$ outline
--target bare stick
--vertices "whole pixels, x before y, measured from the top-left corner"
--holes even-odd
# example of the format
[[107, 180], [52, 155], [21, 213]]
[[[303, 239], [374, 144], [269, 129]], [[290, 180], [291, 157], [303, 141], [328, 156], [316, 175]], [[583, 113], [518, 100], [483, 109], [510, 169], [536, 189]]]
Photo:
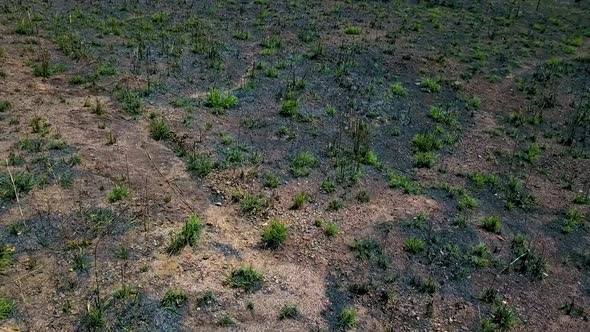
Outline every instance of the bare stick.
[[503, 269], [498, 273], [498, 275], [501, 274], [511, 266], [523, 257], [529, 253], [528, 251], [522, 254], [518, 257], [515, 259]]
[[9, 163], [8, 159], [6, 159], [6, 164], [7, 168], [10, 178], [11, 182], [15, 195], [17, 203], [21, 217], [25, 216], [24, 215], [20, 204], [19, 196], [15, 183], [13, 176], [10, 170]]
[[166, 178], [156, 165], [151, 156], [149, 152], [145, 151], [153, 167], [169, 186], [172, 190], [187, 207], [193, 212], [195, 212], [193, 208], [184, 198], [184, 194], [180, 188], [176, 185], [172, 183], [171, 182], [170, 180]]

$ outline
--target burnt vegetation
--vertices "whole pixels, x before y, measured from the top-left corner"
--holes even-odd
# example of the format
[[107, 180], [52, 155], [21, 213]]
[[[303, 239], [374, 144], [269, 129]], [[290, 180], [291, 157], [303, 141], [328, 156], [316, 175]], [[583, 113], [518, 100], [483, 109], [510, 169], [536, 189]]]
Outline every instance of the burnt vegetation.
[[365, 330], [580, 331], [587, 329], [590, 295], [590, 7], [588, 2], [543, 0], [437, 1], [272, 1], [268, 0], [172, 1], [113, 0], [109, 1], [4, 1], [0, 6], [0, 266], [0, 329], [17, 330], [163, 331], [232, 329], [245, 330]]

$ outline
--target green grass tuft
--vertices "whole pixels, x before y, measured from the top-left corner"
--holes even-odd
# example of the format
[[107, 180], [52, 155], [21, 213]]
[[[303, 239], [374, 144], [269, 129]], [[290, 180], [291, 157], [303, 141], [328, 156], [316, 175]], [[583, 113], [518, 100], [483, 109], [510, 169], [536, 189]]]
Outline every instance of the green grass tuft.
[[310, 152], [304, 151], [306, 152], [300, 152], [291, 162], [290, 166], [291, 174], [296, 177], [304, 177], [310, 175], [312, 171], [319, 163], [318, 159]]
[[492, 233], [500, 234], [502, 226], [501, 219], [497, 216], [487, 216], [482, 219], [481, 223], [481, 227], [485, 230]]
[[226, 283], [228, 285], [232, 288], [239, 288], [244, 290], [248, 292], [252, 292], [258, 290], [262, 287], [263, 281], [263, 275], [252, 267], [252, 264], [247, 266], [242, 266], [238, 269], [234, 270], [227, 276]]
[[166, 250], [170, 255], [177, 254], [186, 246], [194, 247], [198, 244], [202, 231], [203, 226], [201, 220], [198, 216], [194, 215], [190, 215], [188, 219], [183, 226], [180, 232], [172, 235], [170, 243]]
[[277, 220], [273, 220], [269, 225], [264, 228], [261, 239], [262, 243], [265, 248], [273, 249], [278, 249], [283, 245], [287, 238], [287, 226], [283, 223]]
[[127, 186], [123, 184], [116, 184], [109, 193], [108, 192], [107, 198], [110, 203], [114, 203], [128, 198], [129, 196], [129, 190]]

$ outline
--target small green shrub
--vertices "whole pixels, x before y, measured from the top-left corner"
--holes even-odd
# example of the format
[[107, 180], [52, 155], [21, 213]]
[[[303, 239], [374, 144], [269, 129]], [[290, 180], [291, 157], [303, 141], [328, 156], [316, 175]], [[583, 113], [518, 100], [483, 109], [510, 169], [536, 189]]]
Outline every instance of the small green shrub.
[[[20, 196], [29, 192], [37, 185], [37, 180], [32, 174], [23, 172], [14, 174], [13, 175], [12, 181], [9, 174], [0, 174], [0, 199], [12, 200], [16, 199], [15, 186], [20, 198]], [[14, 179], [14, 185], [12, 184]]]
[[12, 104], [9, 101], [5, 100], [0, 100], [0, 113], [5, 112], [11, 109], [12, 108]]
[[80, 248], [80, 250], [74, 253], [72, 265], [72, 269], [79, 273], [86, 272], [87, 272], [90, 267], [90, 260], [82, 248]]
[[392, 83], [390, 87], [391, 93], [395, 96], [402, 97], [400, 96], [405, 96], [408, 94], [408, 90], [403, 86], [401, 82], [395, 82], [397, 83]]
[[561, 227], [562, 233], [566, 234], [570, 233], [584, 223], [585, 215], [579, 210], [575, 208], [571, 208], [567, 210], [566, 215]]
[[477, 207], [478, 207], [478, 200], [467, 193], [463, 193], [459, 198], [457, 204], [458, 210], [463, 211], [469, 209], [473, 209]]
[[290, 169], [293, 176], [298, 177], [304, 177], [310, 175], [312, 170], [316, 167], [319, 163], [318, 159], [310, 152], [304, 151], [306, 152], [301, 152], [297, 154], [295, 158], [291, 161], [290, 165]]
[[573, 201], [576, 204], [590, 204], [590, 194], [577, 194]]
[[262, 243], [264, 247], [271, 249], [277, 249], [281, 247], [287, 238], [287, 226], [283, 223], [277, 220], [273, 220], [269, 225], [264, 228], [262, 235]]
[[56, 74], [63, 72], [66, 68], [60, 64], [53, 64], [49, 62], [49, 59], [44, 58], [39, 62], [32, 64], [33, 72], [34, 76], [48, 78]]
[[[5, 274], [6, 270], [10, 265], [11, 264], [12, 256], [15, 250], [15, 248], [10, 246], [5, 245], [1, 244], [3, 245], [0, 245], [0, 275]], [[11, 227], [10, 233], [14, 233], [18, 234], [19, 230]]]
[[430, 92], [430, 93], [439, 92], [442, 88], [442, 87], [438, 79], [427, 77], [425, 77], [420, 80], [420, 85], [423, 91]]
[[293, 197], [293, 201], [291, 207], [291, 209], [299, 209], [301, 208], [308, 202], [309, 198], [308, 194], [304, 192], [299, 192]]
[[1, 321], [5, 320], [11, 316], [14, 310], [15, 306], [14, 302], [10, 299], [5, 297], [0, 297], [0, 321]]
[[212, 171], [214, 166], [214, 162], [207, 154], [201, 153], [192, 153], [187, 157], [186, 162], [187, 169], [192, 173], [198, 177], [204, 177], [208, 175]]
[[361, 161], [362, 161], [363, 164], [373, 166], [379, 169], [383, 166], [382, 165], [377, 156], [373, 151], [369, 150], [367, 150]]
[[217, 325], [221, 326], [222, 327], [227, 327], [234, 326], [236, 323], [233, 317], [228, 314], [225, 314], [218, 320]]
[[521, 158], [526, 161], [530, 163], [531, 163], [539, 159], [541, 155], [541, 147], [536, 143], [532, 143], [527, 146], [527, 147], [521, 154]]
[[197, 299], [197, 305], [200, 307], [207, 308], [205, 307], [210, 307], [219, 303], [219, 300], [213, 291], [209, 290], [202, 295], [202, 296]]
[[290, 319], [298, 319], [301, 315], [301, 314], [297, 306], [293, 304], [284, 305], [280, 312], [278, 318], [279, 320]]
[[35, 25], [32, 19], [28, 17], [22, 19], [17, 22], [15, 32], [18, 34], [28, 36], [32, 35], [35, 33], [36, 29]]
[[356, 196], [357, 201], [361, 203], [368, 203], [370, 200], [371, 199], [369, 194], [368, 192], [363, 190], [363, 191], [358, 192], [358, 193]]
[[332, 211], [337, 211], [341, 209], [344, 206], [343, 202], [339, 199], [333, 199], [328, 202], [327, 210]]
[[501, 303], [502, 299], [502, 296], [498, 290], [492, 288], [488, 288], [479, 297], [481, 301], [487, 304], [492, 304], [492, 305], [496, 304]]
[[428, 152], [438, 150], [441, 148], [442, 144], [439, 138], [438, 138], [433, 134], [428, 133], [424, 134], [419, 134], [415, 135], [412, 141], [414, 147], [416, 151], [421, 152]]
[[471, 178], [474, 183], [477, 187], [482, 188], [487, 185], [493, 188], [497, 185], [498, 181], [498, 177], [497, 176], [493, 174], [476, 173], [472, 175], [471, 174]]
[[535, 201], [533, 197], [524, 186], [521, 180], [514, 176], [510, 176], [507, 182], [502, 186], [502, 190], [506, 203], [506, 208], [511, 209], [516, 207], [519, 208], [526, 209], [533, 205]]
[[193, 247], [197, 245], [200, 238], [203, 226], [201, 220], [198, 216], [194, 215], [190, 215], [188, 219], [183, 226], [180, 232], [172, 235], [170, 243], [166, 250], [170, 255], [177, 254], [187, 245]]
[[32, 133], [34, 133], [44, 135], [48, 133], [51, 125], [48, 123], [47, 119], [37, 116], [36, 116], [31, 120], [30, 124]]
[[338, 319], [337, 326], [342, 329], [345, 330], [354, 329], [358, 327], [359, 323], [356, 310], [352, 307], [345, 307], [341, 312]]
[[502, 224], [499, 217], [497, 216], [487, 216], [482, 219], [481, 223], [481, 227], [486, 231], [498, 234], [501, 232]]
[[150, 121], [149, 127], [149, 131], [152, 138], [157, 141], [164, 140], [170, 138], [171, 134], [171, 130], [169, 126], [162, 117], [156, 117]]
[[330, 105], [326, 107], [325, 112], [327, 116], [334, 117], [336, 114], [336, 108], [333, 106]]
[[403, 190], [407, 194], [415, 195], [421, 193], [422, 190], [419, 184], [403, 175], [397, 173], [391, 172], [389, 175], [389, 186], [392, 188], [398, 188]]
[[418, 238], [412, 237], [411, 237], [404, 242], [404, 250], [409, 253], [413, 254], [417, 254], [420, 253], [425, 250], [426, 246], [426, 243], [422, 240]]
[[264, 175], [263, 182], [264, 187], [269, 188], [273, 188], [273, 189], [278, 187], [280, 183], [280, 181], [279, 177], [271, 173], [268, 173]]
[[163, 307], [169, 310], [174, 310], [184, 305], [188, 301], [188, 297], [184, 291], [180, 290], [167, 290], [160, 302]]
[[454, 126], [458, 126], [458, 121], [454, 113], [451, 112], [443, 109], [442, 107], [438, 106], [431, 106], [430, 110], [429, 115], [432, 119], [438, 123], [453, 127]]
[[374, 239], [369, 238], [367, 239], [355, 240], [350, 247], [354, 252], [356, 257], [360, 259], [373, 259], [378, 258], [383, 255], [383, 251], [381, 245]]
[[546, 276], [547, 266], [547, 260], [545, 256], [539, 253], [532, 247], [530, 242], [526, 236], [519, 234], [514, 237], [511, 244], [513, 255], [519, 259], [513, 265], [514, 270], [527, 275], [534, 280], [541, 280]]
[[321, 222], [320, 220], [320, 226], [322, 229], [325, 235], [329, 237], [334, 237], [338, 234], [339, 230], [339, 225], [333, 222]]
[[143, 99], [142, 94], [140, 91], [127, 88], [121, 88], [115, 94], [117, 98], [122, 104], [123, 110], [129, 114], [133, 115], [137, 115], [141, 113], [143, 108]]
[[223, 92], [217, 88], [210, 90], [206, 101], [205, 106], [218, 109], [227, 110], [236, 108], [238, 104], [238, 97], [234, 96], [227, 92]]
[[361, 33], [361, 28], [356, 26], [351, 25], [347, 25], [344, 29], [345, 34], [350, 35], [360, 35]]
[[240, 204], [241, 211], [244, 213], [255, 214], [261, 212], [269, 207], [269, 201], [267, 197], [262, 194], [254, 195], [246, 194], [241, 201]]
[[116, 184], [109, 193], [108, 192], [107, 198], [110, 203], [114, 203], [128, 198], [129, 196], [129, 190], [127, 186], [123, 184]]
[[431, 168], [434, 164], [436, 160], [436, 155], [431, 151], [427, 151], [429, 152], [418, 152], [414, 154], [414, 166], [420, 168]]
[[326, 179], [324, 180], [323, 180], [320, 186], [320, 190], [325, 193], [331, 193], [335, 192], [335, 183], [330, 179]]
[[487, 267], [491, 264], [491, 260], [492, 258], [491, 253], [487, 246], [483, 243], [478, 243], [480, 244], [475, 245], [472, 250], [471, 253], [471, 262], [475, 265], [479, 267]]
[[106, 326], [105, 318], [104, 309], [101, 304], [95, 305], [89, 304], [82, 320], [83, 325], [90, 330], [100, 330]]
[[261, 288], [263, 283], [263, 277], [261, 273], [257, 271], [250, 265], [248, 266], [242, 266], [238, 269], [234, 270], [227, 276], [226, 283], [228, 285], [232, 288], [239, 288], [244, 290], [248, 292], [252, 292], [257, 290]]
[[261, 55], [265, 56], [269, 56], [276, 55], [278, 52], [282, 47], [282, 41], [280, 37], [278, 36], [267, 36], [260, 44], [263, 48], [261, 52]]
[[424, 279], [420, 277], [414, 277], [411, 281], [411, 285], [418, 290], [423, 293], [432, 294], [436, 293], [438, 286], [435, 280], [431, 277]]
[[299, 115], [299, 109], [298, 102], [295, 98], [292, 98], [284, 100], [279, 111], [279, 114], [286, 117], [295, 117]]
[[513, 308], [507, 304], [503, 303], [498, 303], [492, 308], [491, 317], [487, 319], [482, 322], [482, 330], [485, 332], [502, 331], [509, 331], [515, 327], [518, 321], [517, 316]]

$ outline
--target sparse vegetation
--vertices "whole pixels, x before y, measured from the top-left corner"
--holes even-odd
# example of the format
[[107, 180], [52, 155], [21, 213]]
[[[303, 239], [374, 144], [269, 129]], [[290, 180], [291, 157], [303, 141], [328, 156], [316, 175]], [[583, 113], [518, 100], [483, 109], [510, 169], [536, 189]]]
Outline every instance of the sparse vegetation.
[[[590, 250], [586, 248], [590, 217], [590, 93], [588, 89], [590, 20], [589, 1], [267, 1], [56, 1], [32, 0], [1, 3], [0, 16], [3, 43], [0, 49], [0, 261], [0, 325], [7, 330], [43, 330], [126, 331], [196, 329], [281, 330], [456, 330], [499, 331], [553, 329], [584, 330], [588, 319], [586, 284], [590, 271]], [[312, 308], [325, 302], [332, 307]]]

